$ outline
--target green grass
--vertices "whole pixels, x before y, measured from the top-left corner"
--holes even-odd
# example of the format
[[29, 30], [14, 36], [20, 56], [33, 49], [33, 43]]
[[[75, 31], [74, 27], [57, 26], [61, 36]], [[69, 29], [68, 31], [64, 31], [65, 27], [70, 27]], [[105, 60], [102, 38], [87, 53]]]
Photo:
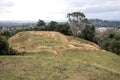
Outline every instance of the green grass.
[[120, 57], [112, 53], [100, 51], [98, 52], [79, 51], [75, 51], [77, 52], [70, 50], [72, 51], [63, 51], [62, 54], [60, 54], [56, 56], [55, 57], [52, 53], [45, 51], [40, 52], [34, 55], [15, 56], [0, 56], [0, 80], [120, 80], [120, 65], [119, 60], [120, 62]]
[[[91, 42], [79, 38], [67, 37], [62, 34], [55, 32], [21, 32], [9, 39], [10, 46], [11, 46], [17, 50], [21, 51], [23, 50], [27, 52], [22, 56], [18, 55], [19, 56], [0, 56], [0, 80], [120, 80], [120, 56], [118, 56], [110, 52], [104, 51], [105, 50], [100, 50], [99, 46]], [[57, 55], [54, 54], [57, 49], [61, 51], [57, 53]], [[95, 50], [91, 49], [95, 47]], [[39, 47], [43, 46], [42, 47], [42, 48]]]

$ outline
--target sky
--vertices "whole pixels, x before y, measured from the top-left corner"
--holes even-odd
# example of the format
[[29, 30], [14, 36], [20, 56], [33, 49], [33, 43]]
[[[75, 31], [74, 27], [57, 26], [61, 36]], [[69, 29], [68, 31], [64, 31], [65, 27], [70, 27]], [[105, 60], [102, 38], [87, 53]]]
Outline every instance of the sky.
[[38, 19], [55, 21], [66, 21], [67, 19], [66, 17], [68, 13], [75, 12], [83, 12], [86, 16], [88, 18], [96, 18], [106, 20], [120, 20], [120, 0], [0, 0], [0, 20], [14, 20], [21, 21], [26, 20], [37, 21]]

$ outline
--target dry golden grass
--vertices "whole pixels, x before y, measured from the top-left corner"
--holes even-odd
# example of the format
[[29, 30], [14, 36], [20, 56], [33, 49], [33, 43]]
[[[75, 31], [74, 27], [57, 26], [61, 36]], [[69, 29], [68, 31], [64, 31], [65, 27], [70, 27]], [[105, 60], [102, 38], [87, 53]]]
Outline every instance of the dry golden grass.
[[66, 36], [58, 32], [46, 31], [24, 31], [26, 32], [21, 32], [12, 37], [8, 40], [10, 44], [11, 47], [19, 51], [34, 52], [40, 51], [43, 50], [47, 50], [51, 51], [55, 54], [59, 54], [61, 51], [66, 50], [77, 50], [75, 49], [80, 50], [86, 50], [88, 51], [99, 50], [99, 46], [98, 46], [95, 44], [91, 42], [86, 42], [88, 41], [84, 42], [73, 38], [74, 37]]

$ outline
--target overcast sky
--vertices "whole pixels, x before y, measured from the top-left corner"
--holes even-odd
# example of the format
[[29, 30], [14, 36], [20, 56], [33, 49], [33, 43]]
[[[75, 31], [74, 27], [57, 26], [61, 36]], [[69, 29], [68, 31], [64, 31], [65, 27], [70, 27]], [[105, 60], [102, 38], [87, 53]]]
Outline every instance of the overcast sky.
[[0, 20], [33, 20], [37, 21], [39, 19], [48, 20], [63, 21], [67, 20], [66, 15], [67, 13], [74, 12], [83, 12], [86, 16], [88, 18], [97, 18], [105, 20], [120, 20], [120, 0], [0, 0]]

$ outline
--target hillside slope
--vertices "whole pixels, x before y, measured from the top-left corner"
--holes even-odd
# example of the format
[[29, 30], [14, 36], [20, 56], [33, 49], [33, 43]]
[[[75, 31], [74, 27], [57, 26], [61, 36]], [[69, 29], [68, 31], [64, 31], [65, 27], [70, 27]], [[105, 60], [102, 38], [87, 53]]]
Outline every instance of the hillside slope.
[[[28, 54], [21, 56], [0, 56], [0, 80], [120, 80], [120, 57], [110, 52], [109, 52], [99, 49], [99, 46], [91, 42], [82, 39], [70, 37], [71, 36], [66, 36], [57, 32], [47, 32], [41, 31], [43, 32], [26, 31], [28, 32], [21, 32], [17, 34], [9, 39], [10, 46], [11, 46], [15, 49], [21, 51], [27, 51]], [[56, 52], [57, 56], [52, 54], [54, 53], [55, 54]]]
[[59, 52], [59, 53], [64, 50], [68, 49], [77, 50], [75, 49], [80, 50], [99, 50], [99, 48], [96, 44], [85, 41], [83, 42], [79, 40], [75, 40], [73, 37], [69, 37], [62, 34], [58, 32], [46, 31], [27, 31], [25, 32], [21, 32], [17, 34], [9, 39], [10, 46], [17, 50], [21, 51], [32, 52], [37, 52], [43, 50], [47, 50], [55, 52]]

